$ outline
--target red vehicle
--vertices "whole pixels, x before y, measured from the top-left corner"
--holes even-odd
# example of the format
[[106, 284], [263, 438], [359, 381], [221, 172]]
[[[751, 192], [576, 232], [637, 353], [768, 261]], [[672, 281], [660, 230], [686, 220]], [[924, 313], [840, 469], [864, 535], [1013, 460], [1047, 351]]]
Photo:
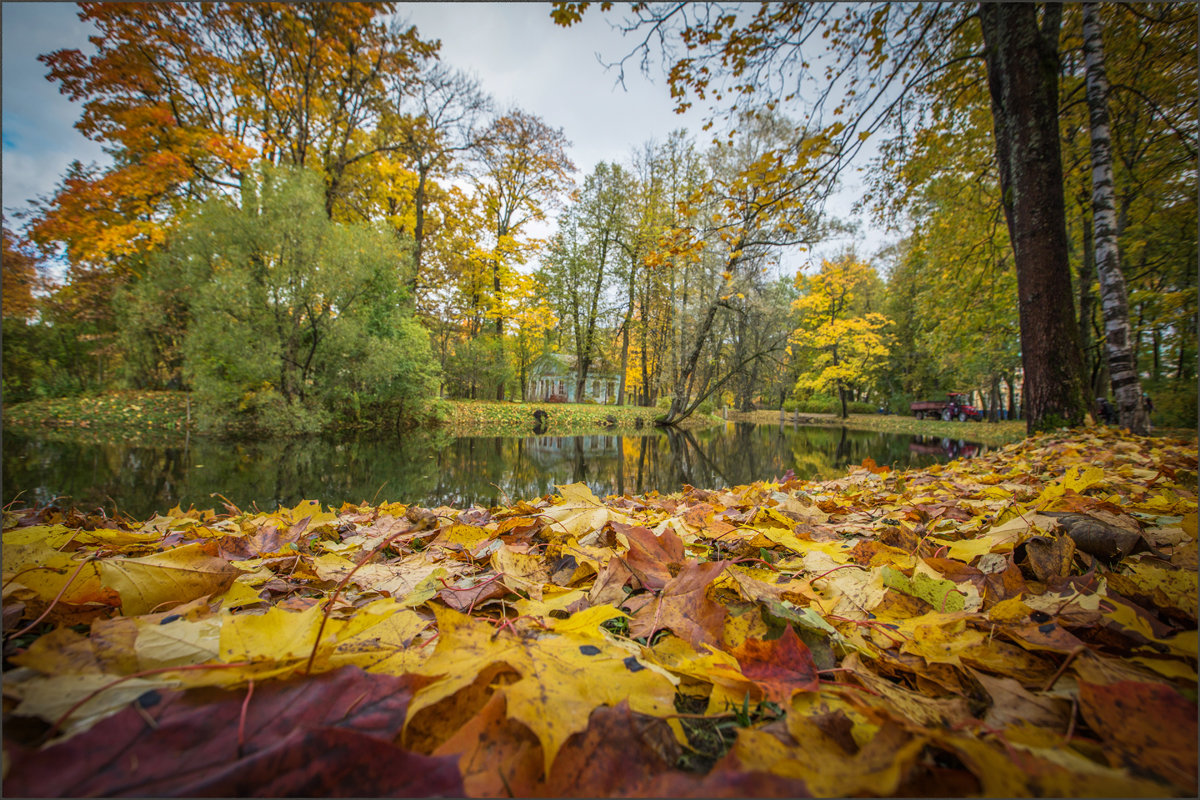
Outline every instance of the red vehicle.
[[983, 412], [969, 403], [969, 394], [961, 392], [949, 392], [946, 401], [920, 401], [911, 403], [910, 410], [917, 419], [932, 418], [940, 418], [945, 421], [956, 419], [964, 423], [968, 419], [979, 421], [983, 419]]

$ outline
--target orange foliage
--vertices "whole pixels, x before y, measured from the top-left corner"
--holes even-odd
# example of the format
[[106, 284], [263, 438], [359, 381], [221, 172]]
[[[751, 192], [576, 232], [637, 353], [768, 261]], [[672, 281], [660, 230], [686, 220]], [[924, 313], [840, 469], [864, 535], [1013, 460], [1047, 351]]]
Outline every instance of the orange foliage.
[[327, 173], [332, 197], [342, 170], [377, 146], [354, 135], [384, 112], [384, 77], [403, 76], [436, 51], [436, 43], [418, 40], [415, 29], [392, 33], [379, 18], [392, 4], [133, 4], [81, 3], [80, 18], [96, 26], [96, 55], [86, 56], [78, 50], [60, 50], [40, 57], [62, 92], [84, 106], [78, 130], [109, 148], [115, 163], [103, 171], [75, 166], [43, 210], [32, 231], [37, 241], [65, 243], [71, 262], [103, 263], [157, 246], [165, 235], [164, 228], [182, 200], [199, 198], [221, 188], [236, 188], [242, 171], [257, 158], [315, 167]]
[[22, 247], [16, 235], [4, 226], [3, 234], [2, 273], [3, 279], [2, 290], [3, 318], [27, 320], [32, 319], [36, 306], [32, 291], [39, 285], [35, 260]]

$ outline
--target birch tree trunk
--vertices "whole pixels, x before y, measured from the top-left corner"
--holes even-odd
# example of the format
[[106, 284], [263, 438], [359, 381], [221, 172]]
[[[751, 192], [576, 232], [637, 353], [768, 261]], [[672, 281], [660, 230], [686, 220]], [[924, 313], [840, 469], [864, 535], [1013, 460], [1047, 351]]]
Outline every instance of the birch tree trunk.
[[1104, 323], [1104, 342], [1112, 390], [1116, 403], [1120, 425], [1137, 434], [1146, 434], [1148, 420], [1142, 400], [1142, 390], [1132, 353], [1128, 301], [1119, 259], [1108, 107], [1108, 85], [1104, 65], [1100, 24], [1097, 3], [1083, 3], [1083, 28], [1087, 100], [1090, 116], [1093, 221], [1095, 265], [1101, 288], [1101, 306]]

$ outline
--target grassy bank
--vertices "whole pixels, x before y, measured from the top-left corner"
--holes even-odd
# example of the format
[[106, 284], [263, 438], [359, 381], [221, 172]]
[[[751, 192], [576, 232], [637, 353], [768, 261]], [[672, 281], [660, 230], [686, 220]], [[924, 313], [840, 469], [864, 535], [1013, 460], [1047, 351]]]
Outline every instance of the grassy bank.
[[[194, 413], [190, 420], [186, 392], [125, 390], [98, 395], [35, 400], [3, 407], [4, 425], [20, 431], [105, 439], [117, 436], [151, 443], [196, 431]], [[546, 435], [578, 435], [607, 432], [629, 433], [652, 428], [662, 409], [631, 406], [452, 400], [443, 402], [443, 429], [456, 436], [527, 435], [533, 431], [535, 410], [546, 411]], [[838, 426], [895, 433], [964, 439], [990, 445], [1001, 445], [1025, 439], [1025, 421], [987, 423], [923, 420], [898, 415], [852, 414], [845, 421], [833, 414], [787, 413], [784, 424]], [[778, 425], [779, 410], [762, 410], [746, 413], [729, 411], [728, 421]], [[1195, 439], [1197, 430], [1184, 428], [1155, 429], [1154, 436]], [[685, 427], [705, 427], [720, 420], [720, 415], [696, 415], [684, 422]]]
[[[584, 404], [532, 403], [484, 401], [448, 401], [449, 417], [447, 422], [451, 430], [460, 435], [528, 435], [534, 424], [534, 413], [540, 409], [546, 413], [545, 434], [550, 435], [567, 435], [614, 431], [625, 433], [653, 428], [655, 418], [662, 415], [662, 409], [631, 406], [622, 407]], [[698, 415], [686, 424], [706, 427], [717, 419], [708, 415]]]
[[[797, 417], [800, 425], [844, 426], [851, 429], [874, 430], [892, 433], [945, 437], [976, 442], [989, 445], [1002, 445], [1019, 441], [1026, 437], [1026, 424], [1024, 420], [1013, 420], [994, 423], [920, 420], [908, 416], [868, 414], [852, 414], [845, 420], [834, 414], [802, 413]], [[761, 410], [747, 413], [729, 412], [728, 421], [748, 421], [760, 424], [779, 424], [779, 410]], [[1154, 437], [1194, 440], [1198, 436], [1195, 428], [1156, 427], [1152, 433]], [[784, 417], [786, 426], [793, 424], [794, 415], [788, 412]]]
[[188, 402], [186, 393], [167, 391], [140, 391], [129, 390], [110, 392], [96, 396], [63, 397], [30, 401], [3, 407], [4, 425], [20, 429], [78, 432], [99, 432], [125, 435], [149, 432], [185, 433], [189, 426]]
[[[103, 438], [117, 436], [136, 439], [169, 437], [195, 431], [194, 413], [189, 423], [187, 394], [182, 391], [112, 391], [101, 395], [57, 398], [24, 402], [4, 407], [4, 425], [20, 431]], [[535, 410], [546, 411], [545, 433], [552, 435], [576, 435], [609, 431], [629, 432], [651, 428], [662, 410], [655, 408], [605, 406], [589, 404], [567, 404], [453, 400], [443, 402], [443, 426], [452, 435], [528, 435], [533, 430]], [[687, 425], [704, 426], [714, 423], [715, 417], [697, 414]]]

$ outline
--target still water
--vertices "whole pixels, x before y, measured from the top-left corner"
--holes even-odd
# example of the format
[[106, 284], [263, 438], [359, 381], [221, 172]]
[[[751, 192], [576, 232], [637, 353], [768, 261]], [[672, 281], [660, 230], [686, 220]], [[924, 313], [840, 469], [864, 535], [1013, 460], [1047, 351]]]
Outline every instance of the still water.
[[99, 443], [26, 437], [6, 430], [3, 435], [3, 502], [20, 495], [24, 505], [42, 505], [56, 499], [59, 504], [124, 512], [140, 520], [175, 506], [222, 509], [217, 492], [239, 507], [267, 510], [312, 498], [327, 503], [388, 501], [463, 508], [473, 504], [490, 506], [552, 493], [555, 485], [583, 481], [598, 495], [676, 491], [685, 484], [710, 489], [781, 477], [790, 469], [798, 479], [835, 478], [867, 457], [884, 466], [919, 467], [984, 451], [982, 446], [960, 441], [842, 429], [729, 423], [711, 429], [689, 432], [652, 430], [640, 435], [489, 437], [453, 437], [423, 433], [388, 438], [376, 435], [300, 438], [252, 442], [192, 438], [175, 446], [134, 446], [123, 442]]

